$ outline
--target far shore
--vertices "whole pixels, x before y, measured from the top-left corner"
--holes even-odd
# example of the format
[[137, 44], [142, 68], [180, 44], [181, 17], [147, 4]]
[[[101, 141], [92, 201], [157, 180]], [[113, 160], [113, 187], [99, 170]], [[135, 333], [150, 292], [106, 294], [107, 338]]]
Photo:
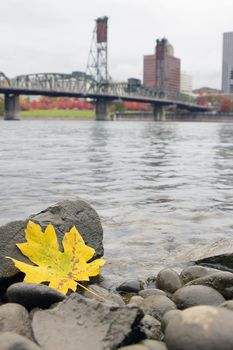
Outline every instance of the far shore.
[[58, 109], [52, 109], [48, 110], [39, 110], [21, 111], [20, 114], [20, 118], [25, 119], [70, 119], [89, 120], [94, 120], [95, 116], [95, 111], [93, 110], [78, 110]]

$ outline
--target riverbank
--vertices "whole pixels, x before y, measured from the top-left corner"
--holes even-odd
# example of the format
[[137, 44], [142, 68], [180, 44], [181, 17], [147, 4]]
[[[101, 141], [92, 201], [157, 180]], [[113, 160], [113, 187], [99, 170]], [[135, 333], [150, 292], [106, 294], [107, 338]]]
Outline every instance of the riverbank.
[[[152, 265], [150, 273], [145, 279], [131, 277], [119, 283], [109, 275], [100, 274], [99, 268], [105, 264], [104, 269], [113, 264], [112, 255], [106, 255], [105, 260], [101, 259], [104, 253], [103, 230], [99, 216], [93, 207], [80, 198], [73, 200], [66, 199], [47, 208], [25, 220], [10, 222], [0, 228], [0, 238], [5, 244], [0, 247], [0, 316], [1, 330], [0, 338], [1, 350], [23, 349], [32, 350], [73, 350], [77, 348], [89, 350], [188, 350], [192, 344], [192, 350], [231, 350], [233, 346], [232, 330], [233, 324], [232, 300], [233, 296], [232, 249], [225, 254], [219, 256], [221, 244], [215, 245], [218, 255], [210, 256], [210, 250], [205, 250], [205, 259], [189, 262], [179, 273], [172, 268], [163, 268], [156, 274]], [[156, 262], [158, 252], [154, 251], [153, 256]], [[134, 263], [133, 268], [137, 274], [138, 266]], [[94, 256], [95, 260], [88, 262]], [[63, 251], [58, 248], [63, 246]]]
[[95, 117], [95, 111], [93, 110], [78, 110], [58, 109], [52, 109], [48, 110], [39, 110], [21, 111], [20, 114], [20, 118], [25, 119], [70, 119], [89, 120], [93, 120]]

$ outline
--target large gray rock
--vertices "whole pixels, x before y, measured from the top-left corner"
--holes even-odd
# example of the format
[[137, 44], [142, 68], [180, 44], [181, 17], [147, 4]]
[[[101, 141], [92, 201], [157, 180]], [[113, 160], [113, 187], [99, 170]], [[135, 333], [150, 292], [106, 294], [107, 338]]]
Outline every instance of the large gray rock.
[[[94, 248], [96, 252], [95, 257], [101, 257], [103, 254], [103, 246], [102, 242], [103, 238], [103, 232], [99, 217], [95, 210], [87, 203], [80, 199], [73, 201], [66, 200], [48, 208], [37, 214], [31, 216], [29, 219], [36, 223], [40, 224], [44, 230], [48, 224], [54, 225], [58, 238], [60, 243], [64, 235], [72, 226], [76, 226], [83, 238], [86, 244]], [[1, 243], [0, 248], [0, 280], [15, 276], [18, 272], [18, 270], [10, 260], [4, 257], [9, 256], [28, 263], [28, 259], [24, 257], [16, 246], [17, 243], [25, 242], [25, 236], [24, 231], [26, 227], [28, 220], [23, 221], [15, 221], [0, 227], [0, 239]]]
[[213, 273], [218, 272], [214, 269], [212, 269], [202, 266], [190, 266], [185, 268], [184, 268], [180, 274], [180, 276], [184, 284], [185, 284], [195, 279], [206, 276]]
[[183, 284], [177, 272], [171, 269], [163, 269], [158, 273], [156, 282], [156, 286], [160, 289], [164, 291], [166, 291], [170, 293], [174, 293], [177, 289], [181, 288]]
[[21, 282], [11, 285], [7, 290], [6, 294], [8, 301], [15, 303], [21, 304], [22, 305], [29, 310], [36, 307], [43, 308], [49, 308], [51, 304], [64, 300], [65, 296], [54, 289], [51, 288], [46, 285]]
[[223, 272], [219, 271], [219, 272], [212, 274], [196, 279], [192, 281], [185, 285], [203, 285], [211, 287], [215, 289], [221, 293], [226, 299], [232, 299], [233, 297], [233, 273], [227, 272]]
[[31, 324], [29, 316], [29, 314], [26, 309], [22, 306], [18, 304], [10, 303], [6, 303], [8, 304], [1, 305], [0, 308], [0, 333], [3, 332], [12, 332], [26, 337], [30, 339], [32, 339], [32, 333]]
[[33, 342], [26, 338], [17, 334], [9, 332], [2, 332], [4, 333], [0, 333], [0, 349], [3, 350], [42, 350], [41, 347], [40, 347]]
[[161, 295], [152, 295], [143, 300], [141, 306], [140, 306], [146, 315], [150, 315], [154, 317], [160, 321], [165, 313], [170, 310], [176, 309], [176, 306], [173, 301], [171, 301], [168, 297]]
[[165, 340], [168, 350], [221, 350], [219, 349], [229, 350], [233, 350], [233, 338], [232, 334], [233, 324], [233, 312], [223, 308], [211, 306], [195, 306], [182, 311], [178, 317], [171, 319], [166, 328], [165, 335]]
[[113, 350], [121, 346], [129, 344], [143, 338], [145, 335], [140, 332], [139, 327], [140, 322], [143, 317], [142, 311], [134, 306], [113, 306], [90, 299], [81, 296], [73, 293], [67, 299], [60, 303], [53, 309], [35, 312], [33, 318], [32, 325], [34, 337], [39, 345], [45, 350], [49, 350], [53, 349], [60, 350], [70, 350], [79, 349], [98, 350], [109, 349]]
[[193, 285], [191, 286], [187, 286], [183, 287], [178, 290], [173, 294], [172, 299], [179, 309], [185, 309], [189, 307], [200, 305], [219, 305], [225, 301], [224, 297], [216, 290], [212, 288], [207, 286], [197, 285]]

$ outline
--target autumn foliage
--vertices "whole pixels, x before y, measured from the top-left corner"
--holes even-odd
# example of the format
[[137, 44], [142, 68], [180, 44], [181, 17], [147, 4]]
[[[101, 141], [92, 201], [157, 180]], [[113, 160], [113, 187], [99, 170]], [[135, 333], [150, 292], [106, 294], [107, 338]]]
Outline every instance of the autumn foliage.
[[218, 112], [227, 113], [233, 112], [233, 100], [226, 96], [222, 95], [201, 95], [196, 98], [196, 102], [201, 105], [203, 106], [210, 107], [214, 107]]
[[[93, 110], [95, 107], [93, 103], [89, 102], [84, 99], [66, 98], [60, 98], [40, 97], [39, 99], [35, 99], [31, 100], [25, 97], [20, 97], [20, 104], [21, 110], [39, 110], [60, 109], [64, 109], [89, 110]], [[113, 103], [112, 111], [124, 110], [135, 111], [145, 111], [151, 107], [147, 104], [140, 102], [124, 102], [120, 103]]]
[[88, 110], [93, 110], [95, 106], [91, 103], [87, 101], [82, 99], [66, 98], [59, 98], [41, 97], [37, 100], [33, 100], [31, 101], [27, 98], [20, 98], [20, 106], [22, 110], [34, 110], [38, 109], [42, 110], [57, 109], [67, 109]]

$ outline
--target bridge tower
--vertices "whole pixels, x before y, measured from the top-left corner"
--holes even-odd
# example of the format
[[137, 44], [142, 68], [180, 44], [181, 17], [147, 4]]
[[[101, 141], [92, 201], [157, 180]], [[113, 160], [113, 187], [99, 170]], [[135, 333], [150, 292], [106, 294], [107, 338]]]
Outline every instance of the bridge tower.
[[[105, 92], [107, 93], [110, 80], [111, 80], [108, 70], [108, 17], [104, 16], [96, 19], [95, 27], [93, 33], [90, 51], [89, 52], [88, 60], [86, 70], [86, 77], [93, 80], [93, 86], [95, 86], [97, 94], [102, 94]], [[96, 103], [96, 120], [107, 120], [107, 110], [108, 102], [104, 97], [96, 98], [95, 105]]]

